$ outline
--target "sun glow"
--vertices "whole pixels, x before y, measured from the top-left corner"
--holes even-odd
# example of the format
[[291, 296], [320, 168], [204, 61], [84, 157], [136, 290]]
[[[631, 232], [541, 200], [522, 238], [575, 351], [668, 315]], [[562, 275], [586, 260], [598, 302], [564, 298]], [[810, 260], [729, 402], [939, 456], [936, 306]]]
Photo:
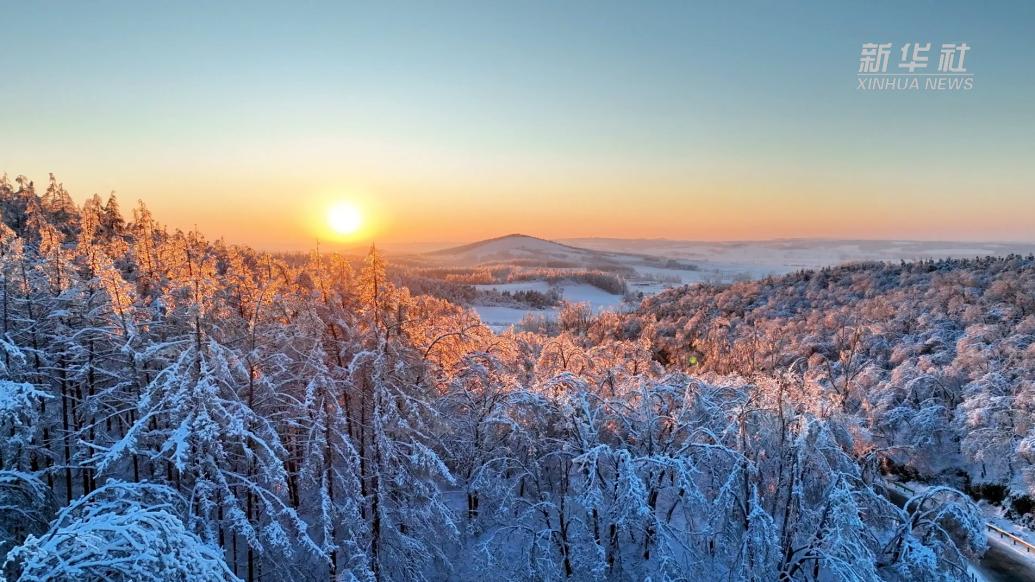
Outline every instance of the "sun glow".
[[342, 201], [334, 204], [327, 210], [327, 224], [334, 233], [340, 236], [346, 236], [354, 234], [359, 230], [363, 222], [362, 216], [357, 207], [351, 203]]

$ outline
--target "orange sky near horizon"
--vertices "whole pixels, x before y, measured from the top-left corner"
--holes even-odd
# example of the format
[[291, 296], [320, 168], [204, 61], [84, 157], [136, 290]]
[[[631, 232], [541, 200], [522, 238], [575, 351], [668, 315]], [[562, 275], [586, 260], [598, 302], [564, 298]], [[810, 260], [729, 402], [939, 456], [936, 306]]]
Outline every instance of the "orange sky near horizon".
[[[267, 250], [300, 251], [313, 248], [318, 240], [328, 247], [354, 247], [376, 241], [390, 246], [417, 243], [462, 243], [516, 233], [553, 239], [586, 237], [653, 238], [714, 241], [802, 238], [1031, 241], [1031, 232], [1023, 223], [1012, 231], [1008, 225], [1035, 213], [1035, 197], [999, 212], [985, 208], [979, 220], [967, 209], [976, 202], [965, 196], [947, 198], [947, 204], [921, 192], [906, 197], [879, 183], [832, 181], [826, 188], [772, 179], [767, 183], [718, 179], [680, 185], [663, 179], [653, 184], [643, 176], [608, 177], [607, 184], [587, 177], [571, 184], [551, 185], [533, 181], [510, 187], [464, 182], [442, 192], [405, 183], [390, 183], [374, 186], [347, 181], [291, 180], [280, 184], [273, 178], [239, 183], [213, 176], [188, 180], [168, 175], [154, 181], [145, 176], [119, 189], [111, 180], [67, 180], [58, 175], [78, 202], [92, 193], [114, 189], [126, 214], [142, 198], [159, 221], [173, 229], [197, 228], [208, 236]], [[361, 230], [345, 238], [332, 233], [327, 224], [327, 211], [340, 200], [355, 204], [364, 218]], [[962, 194], [966, 184], [957, 186]]]

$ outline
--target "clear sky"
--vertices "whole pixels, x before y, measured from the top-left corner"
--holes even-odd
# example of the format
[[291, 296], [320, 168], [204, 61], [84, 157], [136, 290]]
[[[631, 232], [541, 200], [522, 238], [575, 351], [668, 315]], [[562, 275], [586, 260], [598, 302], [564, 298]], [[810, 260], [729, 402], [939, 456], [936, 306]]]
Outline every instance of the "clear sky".
[[[165, 223], [267, 248], [307, 248], [320, 235], [324, 209], [340, 198], [360, 206], [369, 227], [361, 235], [384, 241], [467, 241], [519, 231], [546, 237], [600, 236], [696, 239], [757, 239], [792, 237], [1035, 240], [1035, 2], [573, 2], [275, 3], [50, 1], [3, 3], [4, 50], [0, 50], [0, 171], [44, 181], [51, 171], [79, 198], [116, 190], [125, 210], [142, 198]], [[932, 42], [932, 62], [942, 42], [968, 42], [966, 65], [975, 78], [971, 92], [867, 92], [855, 87], [862, 42]]]

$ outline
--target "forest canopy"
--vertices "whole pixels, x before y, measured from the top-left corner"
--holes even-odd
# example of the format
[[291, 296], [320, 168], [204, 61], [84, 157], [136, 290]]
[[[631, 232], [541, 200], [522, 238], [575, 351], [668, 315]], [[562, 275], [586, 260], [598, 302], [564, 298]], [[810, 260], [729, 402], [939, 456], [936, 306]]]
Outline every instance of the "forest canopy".
[[[470, 309], [392, 283], [383, 256], [373, 247], [363, 260], [315, 252], [299, 262], [162, 226], [141, 202], [124, 215], [116, 198], [91, 197], [80, 207], [53, 177], [43, 190], [23, 177], [0, 180], [0, 434], [0, 554], [10, 580], [440, 580], [445, 579], [626, 580], [951, 580], [965, 576], [968, 560], [985, 552], [984, 520], [967, 493], [1017, 501], [1029, 498], [1033, 473], [1032, 372], [1035, 336], [1035, 259], [1027, 257], [845, 266], [735, 284], [680, 287], [649, 298], [633, 313], [597, 313], [568, 304], [549, 333], [514, 330], [493, 334]], [[928, 481], [931, 486], [901, 508], [888, 498], [885, 480], [890, 473]]]

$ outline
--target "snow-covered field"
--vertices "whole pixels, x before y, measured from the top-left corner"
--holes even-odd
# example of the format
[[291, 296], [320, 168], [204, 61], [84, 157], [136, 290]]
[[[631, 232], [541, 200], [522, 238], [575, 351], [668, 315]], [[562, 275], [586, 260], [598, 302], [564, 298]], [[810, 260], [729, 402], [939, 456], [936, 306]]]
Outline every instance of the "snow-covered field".
[[[619, 309], [623, 300], [622, 296], [608, 293], [589, 284], [568, 282], [557, 285], [561, 290], [565, 301], [575, 303], [588, 303], [595, 312]], [[478, 313], [483, 322], [495, 330], [500, 331], [520, 322], [526, 314], [534, 314], [553, 319], [557, 313], [557, 308], [537, 309], [482, 305], [475, 304], [471, 307]], [[551, 289], [550, 284], [544, 281], [527, 281], [514, 283], [474, 286], [481, 291], [490, 290], [515, 292], [532, 290], [545, 293]]]
[[[561, 290], [564, 301], [580, 303], [584, 302], [588, 303], [597, 311], [606, 308], [615, 308], [622, 303], [623, 296], [609, 293], [591, 285], [583, 283], [566, 282], [555, 286]], [[507, 291], [514, 292], [531, 290], [546, 293], [551, 289], [551, 285], [545, 281], [538, 280], [501, 284], [475, 285], [477, 290], [495, 290], [501, 292]]]
[[571, 302], [587, 302], [596, 311], [607, 308], [610, 309], [616, 309], [621, 303], [623, 298], [622, 296], [609, 293], [591, 285], [582, 283], [562, 284], [564, 300]]
[[513, 307], [496, 306], [475, 305], [471, 307], [476, 311], [483, 322], [495, 331], [502, 331], [513, 325], [517, 324], [527, 315], [531, 313], [541, 315], [548, 318], [555, 318], [557, 311], [556, 309], [548, 309], [538, 310], [517, 308]]

